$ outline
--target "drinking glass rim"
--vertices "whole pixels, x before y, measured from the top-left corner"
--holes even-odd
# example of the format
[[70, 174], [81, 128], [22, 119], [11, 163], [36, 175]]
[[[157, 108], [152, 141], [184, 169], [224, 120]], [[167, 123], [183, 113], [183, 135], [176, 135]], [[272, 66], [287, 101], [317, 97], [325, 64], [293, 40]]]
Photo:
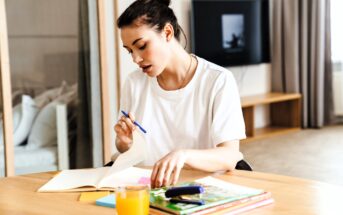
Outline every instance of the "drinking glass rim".
[[135, 191], [150, 190], [150, 187], [147, 185], [129, 185], [127, 186], [121, 186], [116, 189], [116, 192], [125, 191]]

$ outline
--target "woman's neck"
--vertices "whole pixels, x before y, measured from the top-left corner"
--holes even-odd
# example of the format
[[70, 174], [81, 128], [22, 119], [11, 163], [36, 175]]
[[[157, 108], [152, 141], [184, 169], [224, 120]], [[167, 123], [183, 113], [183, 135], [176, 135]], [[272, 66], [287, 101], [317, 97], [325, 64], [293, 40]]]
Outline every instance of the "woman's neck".
[[159, 84], [163, 89], [168, 90], [177, 90], [185, 87], [189, 83], [193, 76], [196, 66], [196, 59], [188, 53], [180, 46], [175, 50], [173, 50], [171, 55], [172, 57], [168, 65], [165, 69], [157, 78]]

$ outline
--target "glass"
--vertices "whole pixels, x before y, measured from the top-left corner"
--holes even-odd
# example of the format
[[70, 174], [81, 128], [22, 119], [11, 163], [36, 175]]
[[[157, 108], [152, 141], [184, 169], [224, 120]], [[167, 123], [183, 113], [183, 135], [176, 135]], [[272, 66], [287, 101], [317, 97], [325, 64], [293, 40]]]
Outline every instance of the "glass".
[[147, 186], [129, 186], [125, 187], [120, 187], [120, 188], [116, 190], [116, 207], [118, 215], [148, 215], [149, 211], [149, 187]]

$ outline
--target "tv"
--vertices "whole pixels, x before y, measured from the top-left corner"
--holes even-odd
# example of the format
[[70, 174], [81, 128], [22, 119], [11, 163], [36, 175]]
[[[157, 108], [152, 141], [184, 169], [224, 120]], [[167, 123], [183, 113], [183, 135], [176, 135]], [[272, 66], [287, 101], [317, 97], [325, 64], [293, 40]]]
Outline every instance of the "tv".
[[269, 18], [269, 9], [268, 0], [192, 0], [192, 14], [191, 18], [192, 36], [192, 52], [197, 55], [222, 66], [232, 66], [256, 64], [270, 61]]

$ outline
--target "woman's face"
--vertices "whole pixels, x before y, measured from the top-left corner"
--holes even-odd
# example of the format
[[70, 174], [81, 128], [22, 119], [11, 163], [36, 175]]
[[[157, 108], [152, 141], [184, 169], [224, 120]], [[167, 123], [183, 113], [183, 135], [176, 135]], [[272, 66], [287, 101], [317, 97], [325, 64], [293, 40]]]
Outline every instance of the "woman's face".
[[155, 77], [162, 73], [166, 67], [170, 55], [168, 43], [164, 32], [160, 33], [157, 32], [147, 25], [143, 24], [144, 25], [136, 26], [132, 25], [121, 28], [121, 37], [123, 44], [124, 48], [126, 48], [131, 55], [133, 60], [142, 70], [146, 74], [151, 77]]

